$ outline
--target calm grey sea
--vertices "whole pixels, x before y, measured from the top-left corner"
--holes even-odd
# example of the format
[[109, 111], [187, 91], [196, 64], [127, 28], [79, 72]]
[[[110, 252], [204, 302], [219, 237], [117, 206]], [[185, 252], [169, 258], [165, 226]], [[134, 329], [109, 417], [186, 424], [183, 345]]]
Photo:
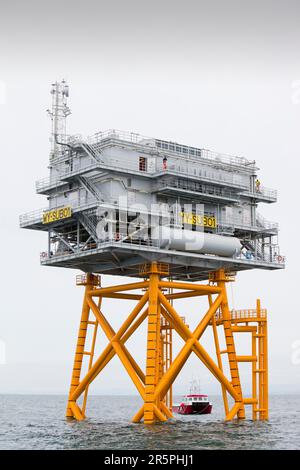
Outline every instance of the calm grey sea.
[[67, 421], [64, 417], [66, 397], [56, 396], [0, 395], [0, 449], [144, 449], [148, 450], [205, 449], [300, 449], [300, 398], [296, 396], [272, 396], [270, 400], [270, 422], [260, 422], [244, 421], [229, 423], [223, 423], [223, 411], [220, 397], [211, 397], [214, 407], [212, 415], [203, 416], [178, 416], [168, 423], [149, 426], [131, 424], [130, 420], [141, 404], [138, 398], [119, 396], [89, 396], [88, 411], [89, 418], [83, 422]]

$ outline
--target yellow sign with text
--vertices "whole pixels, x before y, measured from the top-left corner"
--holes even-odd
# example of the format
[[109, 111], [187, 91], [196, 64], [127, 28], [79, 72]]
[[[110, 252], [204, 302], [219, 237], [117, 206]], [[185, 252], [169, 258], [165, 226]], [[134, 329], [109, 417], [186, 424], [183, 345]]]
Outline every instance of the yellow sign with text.
[[194, 225], [206, 227], [214, 229], [217, 227], [217, 222], [215, 217], [213, 216], [203, 215], [191, 213], [187, 213], [181, 212], [180, 214], [182, 218], [184, 224]]
[[72, 213], [72, 209], [70, 206], [66, 206], [58, 209], [54, 209], [43, 213], [43, 224], [46, 224], [58, 221], [58, 220], [65, 219], [71, 217]]

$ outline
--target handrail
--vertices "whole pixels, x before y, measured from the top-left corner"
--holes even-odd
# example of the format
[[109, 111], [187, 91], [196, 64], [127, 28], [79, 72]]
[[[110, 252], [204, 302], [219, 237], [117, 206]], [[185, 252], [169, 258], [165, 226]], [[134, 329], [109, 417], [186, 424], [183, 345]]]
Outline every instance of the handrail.
[[246, 222], [242, 220], [242, 216], [241, 218], [232, 216], [233, 217], [220, 217], [217, 222], [219, 227], [226, 226], [238, 227], [242, 227], [251, 229], [256, 228], [260, 228], [267, 230], [278, 230], [279, 226], [279, 224], [278, 223], [269, 221], [261, 216], [260, 214], [256, 213], [256, 224], [254, 225], [250, 223], [252, 222]]
[[[268, 221], [258, 214], [257, 215], [257, 219], [259, 223], [254, 226], [250, 223], [246, 223], [236, 217], [221, 217], [217, 219], [217, 225], [219, 232], [221, 227], [243, 228], [252, 229], [261, 227], [262, 229], [269, 230], [278, 230], [278, 224], [273, 222]], [[52, 210], [59, 209], [65, 206], [61, 204], [52, 208], [46, 207], [39, 209], [20, 215], [19, 219], [21, 227], [31, 222], [31, 223], [35, 221], [39, 222], [42, 218], [43, 213]], [[87, 198], [85, 202], [69, 202], [67, 201], [65, 205], [71, 206], [73, 210], [78, 211], [85, 210], [96, 205], [100, 205], [96, 199], [92, 198]], [[118, 206], [113, 203], [113, 198], [107, 203], [113, 204], [117, 208]], [[151, 215], [151, 211], [149, 211], [149, 215]]]
[[[50, 255], [46, 252], [41, 252], [41, 261], [45, 261], [53, 257], [60, 256], [74, 255], [99, 248], [104, 244], [115, 245], [123, 244], [130, 245], [133, 247], [139, 246], [145, 248], [159, 248], [159, 241], [148, 236], [145, 240], [144, 238], [132, 237], [114, 230], [114, 232], [105, 234], [104, 238], [100, 238], [96, 241], [92, 241], [83, 247], [79, 247], [72, 253], [67, 250], [56, 253], [53, 248]], [[265, 259], [255, 258], [249, 259], [241, 254], [230, 258], [232, 260], [241, 260], [245, 259], [248, 263], [253, 265], [262, 263], [271, 264], [284, 265], [285, 261], [285, 257], [276, 255], [266, 256]]]
[[[236, 320], [243, 319], [247, 320], [255, 318], [267, 318], [267, 309], [263, 308], [258, 311], [257, 309], [242, 309], [238, 310], [234, 309], [231, 310], [230, 313], [231, 320]], [[222, 320], [223, 316], [221, 310], [218, 310], [215, 316], [216, 320]]]
[[250, 190], [244, 192], [244, 194], [250, 195], [255, 198], [263, 197], [266, 198], [276, 201], [278, 196], [278, 191], [274, 189], [265, 187], [266, 186], [260, 186], [259, 189], [255, 189], [254, 191], [250, 191]]
[[180, 189], [197, 192], [210, 195], [228, 198], [232, 198], [233, 199], [238, 200], [237, 193], [230, 190], [226, 188], [221, 188], [207, 185], [207, 183], [201, 183], [197, 181], [183, 180], [177, 178], [173, 178], [169, 180], [164, 180], [158, 181], [156, 185], [157, 189], [160, 189], [168, 187]]
[[59, 184], [62, 185], [62, 184], [66, 184], [66, 182], [61, 180], [61, 176], [53, 177], [48, 176], [50, 177], [47, 177], [37, 180], [35, 184], [37, 192], [44, 189], [48, 188], [55, 187]]
[[98, 132], [93, 135], [88, 137], [87, 141], [90, 145], [102, 143], [105, 140], [110, 139], [122, 141], [149, 147], [153, 147], [160, 150], [183, 155], [188, 158], [199, 158], [210, 161], [231, 165], [247, 167], [256, 163], [245, 158], [222, 153], [215, 152], [207, 149], [202, 149], [181, 144], [175, 142], [158, 139], [151, 137], [143, 136], [137, 133], [129, 132], [115, 129], [111, 129], [103, 132]]
[[[183, 189], [210, 194], [222, 197], [237, 199], [237, 194], [229, 189], [220, 190], [218, 187], [205, 187], [205, 191], [201, 191], [200, 185], [201, 186], [205, 185], [205, 182], [202, 184], [198, 182], [190, 181], [183, 181], [177, 178], [167, 181], [162, 180], [157, 183], [157, 190], [171, 185], [179, 189]], [[66, 171], [59, 176], [55, 177], [46, 177], [36, 181], [36, 191], [38, 192], [42, 190], [66, 184], [63, 178], [71, 175], [74, 173], [80, 172], [80, 170], [87, 171], [85, 170], [96, 168], [98, 165], [95, 161], [85, 166], [75, 165], [72, 171]], [[275, 201], [277, 198], [277, 191], [272, 189], [263, 187], [259, 192], [255, 192], [243, 191], [243, 193], [255, 197], [261, 196]], [[216, 180], [212, 178], [204, 178], [211, 182]], [[120, 168], [119, 164], [115, 165]], [[186, 175], [190, 175], [187, 171]]]
[[257, 211], [256, 214], [257, 226], [260, 226], [267, 229], [277, 229], [279, 228], [279, 224], [276, 222], [269, 221], [260, 214]]
[[175, 164], [170, 165], [168, 169], [164, 170], [155, 168], [152, 172], [141, 172], [137, 165], [131, 163], [126, 166], [122, 165], [121, 159], [114, 159], [110, 158], [109, 162], [96, 162], [91, 159], [86, 160], [82, 163], [77, 162], [73, 164], [72, 170], [66, 170], [61, 176], [62, 179], [84, 172], [90, 171], [98, 168], [112, 170], [110, 169], [124, 170], [128, 173], [133, 172], [147, 176], [147, 175], [154, 178], [158, 176], [167, 175], [171, 175], [180, 176], [185, 175], [192, 178], [196, 176], [200, 179], [212, 183], [220, 182], [231, 185], [242, 190], [246, 190], [246, 184], [238, 180], [235, 175], [223, 175], [223, 177], [220, 181], [220, 176], [218, 173], [205, 175], [196, 175], [191, 171], [189, 167], [185, 168], [176, 169]]
[[64, 205], [61, 204], [54, 207], [46, 207], [25, 213], [19, 216], [20, 227], [24, 226], [28, 223], [38, 222], [41, 221], [43, 213], [54, 210], [60, 209], [66, 205], [71, 206], [73, 210], [85, 210], [93, 207], [97, 205], [97, 201], [91, 198], [87, 198], [87, 202], [83, 203], [73, 202], [68, 202]]

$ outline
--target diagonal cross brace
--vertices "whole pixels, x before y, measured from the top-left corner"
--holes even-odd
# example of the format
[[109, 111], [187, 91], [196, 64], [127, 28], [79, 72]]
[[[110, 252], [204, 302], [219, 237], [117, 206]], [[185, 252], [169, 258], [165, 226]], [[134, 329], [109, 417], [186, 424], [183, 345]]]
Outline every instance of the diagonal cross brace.
[[[122, 335], [116, 334], [102, 313], [91, 298], [87, 297], [87, 301], [95, 316], [97, 320], [110, 342], [112, 346], [125, 368], [132, 379], [137, 389], [143, 398], [144, 394], [144, 388], [141, 383], [139, 376], [143, 374], [138, 365], [129, 352], [125, 346], [120, 343], [119, 338]], [[125, 325], [129, 326], [138, 314], [140, 310], [145, 304], [148, 298], [148, 292], [146, 292], [135, 308], [134, 310], [121, 327], [119, 331], [126, 331]]]
[[148, 300], [148, 291], [142, 297], [130, 315], [125, 321], [116, 334], [98, 307], [93, 301], [90, 296], [87, 296], [87, 302], [94, 314], [98, 322], [103, 329], [110, 342], [106, 347], [96, 362], [72, 394], [71, 399], [75, 400], [79, 397], [86, 387], [98, 374], [112, 358], [116, 353], [128, 372], [130, 369], [132, 380], [143, 397], [144, 389], [140, 381], [144, 382], [145, 378], [144, 374], [139, 367], [123, 344], [131, 335], [147, 316], [147, 309], [135, 323], [130, 330], [126, 331], [132, 323]]
[[[212, 302], [206, 314], [202, 319], [193, 334], [183, 322], [173, 307], [168, 301], [166, 297], [159, 290], [158, 297], [160, 302], [166, 310], [162, 309], [162, 313], [186, 342], [182, 349], [177, 356], [166, 373], [163, 376], [155, 388], [154, 395], [155, 398], [163, 397], [176, 378], [190, 354], [194, 351], [200, 359], [211, 371], [221, 383], [223, 383], [235, 400], [236, 403], [230, 413], [230, 416], [238, 411], [241, 405], [238, 394], [223, 373], [210, 357], [203, 347], [200, 345], [199, 340], [207, 327], [211, 319], [223, 301], [223, 296], [220, 292], [214, 302]], [[134, 421], [143, 416], [142, 408], [135, 417]]]
[[186, 340], [192, 341], [192, 349], [202, 361], [211, 371], [219, 381], [224, 384], [232, 397], [237, 401], [239, 401], [239, 396], [234, 388], [221, 370], [210, 357], [201, 344], [200, 346], [199, 340], [209, 323], [209, 322], [219, 307], [223, 300], [222, 294], [219, 294], [215, 301], [211, 303], [210, 308], [193, 333], [189, 329], [183, 322], [172, 305], [168, 301], [161, 292], [159, 296], [162, 303], [169, 314], [168, 320], [171, 320], [173, 325], [182, 338]]
[[[230, 412], [226, 407], [226, 421], [231, 420], [244, 404], [236, 390], [224, 374], [222, 369], [216, 365], [205, 350], [198, 341], [195, 341], [192, 347], [194, 351], [202, 362], [204, 363], [222, 385], [230, 394], [235, 399], [235, 404]], [[168, 301], [161, 298], [161, 300], [165, 307], [168, 308], [169, 312], [162, 310], [165, 317], [173, 326], [180, 335], [185, 341], [195, 335], [197, 329], [200, 330], [201, 321], [193, 335], [181, 319], [173, 307]], [[206, 327], [209, 321], [207, 313], [203, 319], [202, 322], [207, 318]], [[224, 297], [220, 294], [221, 299], [219, 300], [222, 302]], [[211, 299], [210, 303], [210, 307], [214, 306]], [[204, 331], [204, 329], [198, 339], [199, 340]], [[209, 317], [212, 318], [214, 313]]]
[[[161, 292], [159, 292], [159, 299], [165, 308], [170, 314], [170, 315], [181, 328], [185, 332], [186, 342], [185, 344], [171, 365], [158, 384], [155, 393], [155, 397], [160, 394], [164, 395], [167, 391], [170, 385], [173, 383], [184, 364], [194, 349], [199, 350], [200, 345], [198, 341], [202, 335], [209, 323], [211, 318], [215, 313], [222, 301], [222, 296], [220, 293], [209, 308], [205, 316], [201, 320], [199, 324], [193, 333], [189, 329], [183, 322], [175, 310]], [[203, 352], [201, 348], [201, 353]]]
[[[184, 338], [186, 342], [182, 349], [172, 363], [169, 368], [161, 378], [155, 387], [153, 393], [153, 401], [157, 400], [161, 401], [176, 378], [181, 369], [193, 350], [197, 352], [197, 346], [198, 340], [205, 330], [210, 321], [211, 318], [219, 307], [223, 299], [222, 294], [219, 294], [216, 299], [193, 333], [189, 329], [182, 321], [175, 310], [168, 301], [159, 289], [158, 294], [158, 300], [163, 307], [169, 311], [172, 316], [170, 320], [177, 330], [176, 323], [180, 325], [179, 332]], [[143, 415], [144, 405], [135, 416], [133, 420], [135, 422], [139, 421]], [[154, 410], [157, 417], [157, 414], [155, 408]], [[182, 328], [184, 332], [182, 335]]]

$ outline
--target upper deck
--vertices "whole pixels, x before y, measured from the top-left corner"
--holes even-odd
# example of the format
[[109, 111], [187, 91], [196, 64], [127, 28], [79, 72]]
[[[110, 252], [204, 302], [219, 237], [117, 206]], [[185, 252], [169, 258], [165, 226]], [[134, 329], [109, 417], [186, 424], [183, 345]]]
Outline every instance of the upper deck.
[[[71, 148], [79, 150], [79, 155], [70, 157], [70, 152], [63, 151], [55, 158], [51, 160], [51, 167], [59, 167], [59, 172], [37, 181], [36, 186], [37, 193], [48, 194], [53, 190], [63, 186], [70, 182], [80, 175], [92, 177], [105, 172], [110, 172], [146, 178], [156, 182], [152, 190], [161, 193], [169, 193], [175, 190], [187, 196], [193, 197], [200, 192], [204, 196], [214, 199], [233, 201], [238, 200], [242, 197], [247, 198], [260, 202], [277, 202], [277, 191], [263, 186], [256, 187], [249, 185], [249, 176], [256, 174], [258, 169], [254, 162], [241, 157], [218, 153], [208, 150], [141, 136], [137, 134], [113, 130], [99, 132], [85, 140], [80, 136], [69, 137], [68, 144]], [[136, 154], [148, 156], [148, 162], [145, 168], [141, 169]], [[80, 150], [85, 152], [84, 158], [80, 157]], [[203, 187], [199, 188], [200, 181]], [[163, 164], [164, 158], [167, 163]]]

